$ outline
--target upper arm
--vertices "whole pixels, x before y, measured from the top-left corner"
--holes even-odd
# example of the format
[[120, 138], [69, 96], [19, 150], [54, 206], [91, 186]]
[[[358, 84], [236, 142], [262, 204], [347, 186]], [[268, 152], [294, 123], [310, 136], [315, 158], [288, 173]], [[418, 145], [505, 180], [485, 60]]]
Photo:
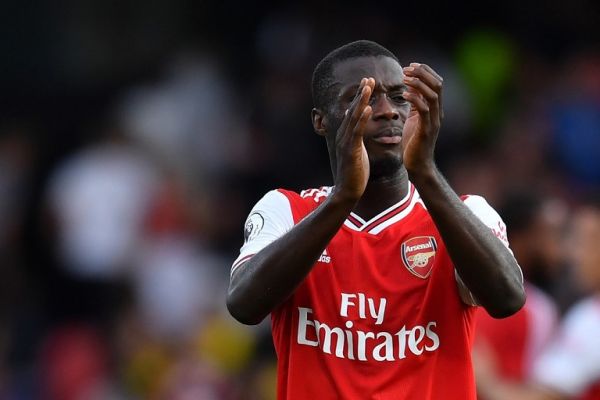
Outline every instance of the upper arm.
[[240, 249], [240, 253], [232, 265], [231, 272], [232, 277], [235, 271], [254, 255], [271, 243], [283, 235], [294, 226], [294, 221], [289, 201], [285, 195], [278, 191], [272, 190], [259, 200], [256, 205], [252, 208], [244, 225], [244, 243]]
[[[498, 213], [489, 204], [483, 197], [475, 195], [470, 195], [462, 198], [464, 203], [483, 224], [486, 225], [508, 250], [512, 255], [507, 235], [506, 225]], [[455, 275], [460, 297], [465, 304], [472, 305], [479, 305], [478, 302], [470, 291], [466, 286], [457, 271], [455, 269]], [[521, 282], [523, 282], [523, 278], [522, 271], [518, 270], [521, 272]]]
[[482, 221], [505, 246], [506, 248], [510, 250], [508, 239], [506, 231], [506, 226], [499, 214], [489, 204], [482, 196], [470, 195], [463, 199], [464, 204]]

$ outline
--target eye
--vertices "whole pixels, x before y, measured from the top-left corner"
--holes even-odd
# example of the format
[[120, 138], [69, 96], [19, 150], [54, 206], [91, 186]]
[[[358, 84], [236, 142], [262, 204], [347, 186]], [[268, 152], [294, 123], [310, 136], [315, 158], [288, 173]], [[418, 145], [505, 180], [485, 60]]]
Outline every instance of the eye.
[[350, 93], [347, 93], [341, 97], [341, 101], [346, 105], [348, 105], [351, 103], [359, 96], [358, 93], [354, 92]]
[[403, 92], [394, 92], [389, 95], [389, 98], [393, 101], [400, 104], [406, 103], [406, 99], [402, 96]]

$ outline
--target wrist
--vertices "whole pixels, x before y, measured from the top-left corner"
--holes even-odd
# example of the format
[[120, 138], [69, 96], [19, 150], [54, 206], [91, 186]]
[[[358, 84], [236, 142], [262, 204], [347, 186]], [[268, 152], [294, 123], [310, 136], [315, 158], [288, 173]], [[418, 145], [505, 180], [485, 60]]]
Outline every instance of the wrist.
[[418, 188], [424, 185], [428, 185], [434, 183], [438, 177], [439, 171], [433, 162], [426, 166], [418, 168], [412, 169], [407, 168], [408, 175], [411, 182]]
[[343, 209], [348, 211], [348, 213], [353, 210], [361, 197], [349, 193], [339, 189], [335, 185], [327, 201], [329, 203], [337, 208]]

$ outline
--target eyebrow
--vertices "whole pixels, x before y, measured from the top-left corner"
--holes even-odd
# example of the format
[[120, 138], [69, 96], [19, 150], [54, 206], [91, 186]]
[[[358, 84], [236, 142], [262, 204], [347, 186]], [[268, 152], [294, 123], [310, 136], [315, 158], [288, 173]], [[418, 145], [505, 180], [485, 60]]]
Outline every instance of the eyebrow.
[[400, 91], [405, 91], [408, 89], [407, 85], [403, 84], [399, 84], [397, 85], [393, 85], [387, 88], [387, 91], [391, 92], [393, 91], [402, 90]]
[[[405, 91], [408, 89], [407, 85], [403, 84], [397, 84], [385, 88], [387, 92], [401, 91]], [[358, 90], [359, 84], [354, 84], [344, 89], [341, 93], [342, 96], [351, 93], [353, 94]]]

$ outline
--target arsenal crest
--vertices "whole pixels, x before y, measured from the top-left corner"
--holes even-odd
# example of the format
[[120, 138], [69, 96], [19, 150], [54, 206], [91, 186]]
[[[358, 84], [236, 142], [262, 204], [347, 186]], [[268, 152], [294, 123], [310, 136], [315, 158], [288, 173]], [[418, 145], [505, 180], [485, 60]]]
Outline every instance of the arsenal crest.
[[428, 236], [420, 236], [409, 239], [401, 245], [401, 254], [404, 264], [411, 273], [420, 278], [425, 279], [430, 275], [433, 265], [436, 253], [437, 245], [434, 237]]

